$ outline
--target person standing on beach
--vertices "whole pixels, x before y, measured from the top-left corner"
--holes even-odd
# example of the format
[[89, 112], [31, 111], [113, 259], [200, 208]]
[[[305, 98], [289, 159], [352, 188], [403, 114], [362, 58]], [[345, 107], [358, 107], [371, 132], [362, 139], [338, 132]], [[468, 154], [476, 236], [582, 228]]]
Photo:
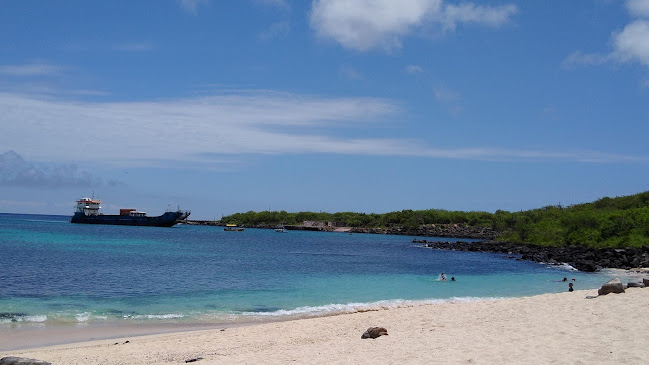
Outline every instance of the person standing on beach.
[[569, 283], [569, 287], [568, 291], [571, 292], [573, 292], [574, 288], [573, 290], [573, 283]]

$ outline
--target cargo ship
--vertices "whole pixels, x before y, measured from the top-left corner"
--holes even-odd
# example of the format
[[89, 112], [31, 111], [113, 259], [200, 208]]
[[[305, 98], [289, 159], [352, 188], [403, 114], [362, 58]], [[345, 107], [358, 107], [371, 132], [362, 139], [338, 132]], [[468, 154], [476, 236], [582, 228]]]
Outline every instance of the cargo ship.
[[99, 212], [101, 201], [93, 198], [82, 198], [76, 201], [76, 209], [70, 221], [71, 223], [94, 224], [119, 225], [140, 226], [171, 227], [190, 216], [190, 212], [179, 210], [166, 212], [162, 215], [149, 217], [146, 213], [135, 209], [120, 209], [120, 215], [106, 215]]

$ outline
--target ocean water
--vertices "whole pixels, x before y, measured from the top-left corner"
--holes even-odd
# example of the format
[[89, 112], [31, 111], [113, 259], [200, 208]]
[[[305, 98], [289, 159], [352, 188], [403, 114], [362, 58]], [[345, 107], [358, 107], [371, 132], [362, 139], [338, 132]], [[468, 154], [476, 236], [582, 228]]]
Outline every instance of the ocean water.
[[[169, 228], [71, 224], [66, 216], [0, 214], [0, 331], [32, 324], [42, 325], [108, 323], [222, 323], [263, 321], [326, 315], [378, 308], [408, 306], [440, 301], [485, 300], [566, 291], [569, 284], [560, 281], [563, 277], [574, 278], [575, 289], [597, 288], [611, 277], [610, 273], [581, 273], [566, 267], [554, 267], [505, 257], [499, 254], [441, 251], [423, 248], [412, 242], [413, 237], [403, 236], [291, 231], [279, 234], [273, 230], [247, 229], [242, 232], [225, 232], [222, 227], [179, 225]], [[455, 282], [437, 280], [441, 272], [456, 278]]]

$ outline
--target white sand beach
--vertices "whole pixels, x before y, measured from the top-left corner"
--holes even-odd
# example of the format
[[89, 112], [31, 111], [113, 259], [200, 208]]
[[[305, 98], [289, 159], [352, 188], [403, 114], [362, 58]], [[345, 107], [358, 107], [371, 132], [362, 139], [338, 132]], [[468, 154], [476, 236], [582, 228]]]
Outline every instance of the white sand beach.
[[[649, 289], [631, 288], [622, 294], [611, 294], [591, 299], [585, 297], [597, 295], [597, 289], [491, 301], [444, 303], [256, 325], [241, 327], [112, 339], [6, 352], [1, 352], [0, 356], [19, 356], [48, 361], [54, 364], [184, 364], [188, 360], [202, 358], [195, 364], [358, 364], [365, 363], [400, 364], [646, 364], [649, 358], [647, 339], [649, 332]], [[390, 335], [374, 339], [361, 339], [361, 334], [370, 326], [384, 326]]]

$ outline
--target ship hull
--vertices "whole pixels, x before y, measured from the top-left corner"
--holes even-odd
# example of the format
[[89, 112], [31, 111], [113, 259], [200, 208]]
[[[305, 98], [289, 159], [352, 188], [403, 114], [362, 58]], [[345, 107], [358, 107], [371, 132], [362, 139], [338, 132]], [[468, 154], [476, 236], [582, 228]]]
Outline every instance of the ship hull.
[[101, 214], [97, 215], [88, 215], [78, 212], [73, 215], [70, 221], [71, 223], [92, 224], [117, 225], [138, 226], [172, 227], [180, 221], [190, 215], [186, 212], [178, 211], [176, 212], [167, 212], [160, 216], [153, 217], [143, 216], [113, 215], [105, 215]]

